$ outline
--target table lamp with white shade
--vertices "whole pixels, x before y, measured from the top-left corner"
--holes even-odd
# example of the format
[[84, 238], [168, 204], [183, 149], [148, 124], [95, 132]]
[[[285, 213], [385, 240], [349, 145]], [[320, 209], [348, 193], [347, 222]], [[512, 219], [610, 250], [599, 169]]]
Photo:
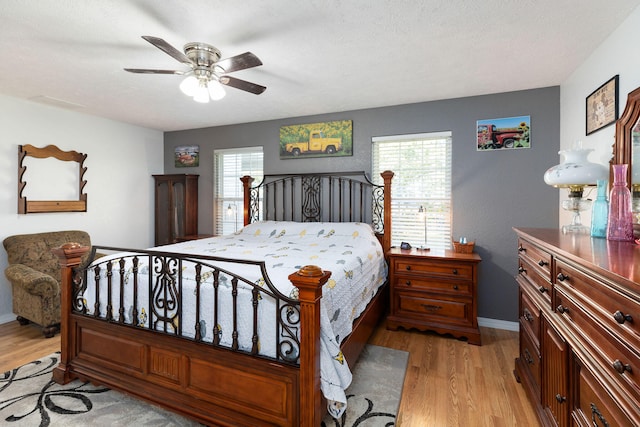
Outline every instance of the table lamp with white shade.
[[572, 149], [559, 151], [559, 154], [564, 158], [561, 163], [548, 169], [544, 175], [544, 180], [546, 184], [559, 188], [569, 188], [569, 199], [562, 202], [563, 209], [572, 212], [573, 216], [571, 224], [565, 225], [561, 228], [564, 233], [576, 233], [589, 234], [590, 228], [581, 224], [580, 212], [589, 209], [592, 201], [583, 199], [583, 191], [585, 187], [592, 186], [596, 186], [597, 180], [602, 179], [606, 180], [608, 177], [608, 168], [603, 165], [590, 162], [587, 158], [590, 152], [595, 151], [592, 149], [582, 149], [581, 143], [577, 143]]

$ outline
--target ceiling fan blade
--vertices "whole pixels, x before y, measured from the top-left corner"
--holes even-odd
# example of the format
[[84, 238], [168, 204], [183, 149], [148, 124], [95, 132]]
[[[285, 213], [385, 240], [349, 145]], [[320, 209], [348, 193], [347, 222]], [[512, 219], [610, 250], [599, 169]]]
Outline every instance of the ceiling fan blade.
[[191, 66], [193, 65], [192, 61], [183, 53], [174, 47], [164, 40], [160, 38], [151, 36], [142, 36], [142, 38], [155, 46], [175, 59], [184, 64]]
[[243, 80], [228, 76], [221, 76], [219, 80], [221, 84], [229, 86], [252, 93], [258, 95], [262, 93], [266, 90], [266, 87], [253, 83]]
[[124, 68], [124, 70], [132, 73], [151, 74], [165, 74], [182, 75], [186, 74], [185, 72], [176, 70], [168, 70], [146, 69], [140, 69]]
[[245, 52], [245, 53], [235, 56], [217, 61], [214, 65], [222, 67], [225, 73], [228, 73], [237, 71], [262, 65], [261, 60], [251, 52]]

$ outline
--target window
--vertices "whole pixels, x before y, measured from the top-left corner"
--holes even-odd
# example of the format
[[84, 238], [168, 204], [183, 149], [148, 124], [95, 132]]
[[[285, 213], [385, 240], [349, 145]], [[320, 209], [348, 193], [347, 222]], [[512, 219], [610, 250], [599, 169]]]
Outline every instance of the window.
[[214, 193], [214, 231], [216, 235], [232, 234], [243, 226], [243, 186], [240, 180], [241, 176], [250, 175], [255, 179], [254, 183], [259, 183], [263, 176], [263, 152], [262, 147], [254, 147], [250, 148], [214, 150], [214, 174], [215, 178]]
[[401, 242], [408, 242], [413, 246], [426, 246], [430, 248], [451, 249], [452, 229], [451, 172], [452, 143], [451, 132], [425, 133], [424, 134], [376, 137], [372, 138], [372, 171], [374, 182], [381, 183], [380, 173], [388, 169], [395, 173], [392, 182], [392, 245], [399, 246]]

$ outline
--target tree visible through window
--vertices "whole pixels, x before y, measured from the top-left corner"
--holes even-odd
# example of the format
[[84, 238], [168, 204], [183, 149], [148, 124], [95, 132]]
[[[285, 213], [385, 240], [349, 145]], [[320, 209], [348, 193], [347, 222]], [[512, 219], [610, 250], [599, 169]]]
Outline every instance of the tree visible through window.
[[408, 242], [415, 247], [426, 246], [432, 248], [451, 249], [452, 227], [451, 174], [452, 140], [450, 132], [378, 137], [372, 138], [372, 174], [375, 183], [382, 183], [380, 173], [385, 170], [391, 170], [395, 174], [392, 183], [392, 245], [399, 246], [401, 242]]
[[254, 183], [259, 183], [263, 177], [263, 152], [262, 147], [253, 147], [249, 148], [214, 150], [214, 230], [216, 235], [232, 234], [243, 226], [243, 186], [240, 180], [242, 176], [249, 175], [255, 179]]

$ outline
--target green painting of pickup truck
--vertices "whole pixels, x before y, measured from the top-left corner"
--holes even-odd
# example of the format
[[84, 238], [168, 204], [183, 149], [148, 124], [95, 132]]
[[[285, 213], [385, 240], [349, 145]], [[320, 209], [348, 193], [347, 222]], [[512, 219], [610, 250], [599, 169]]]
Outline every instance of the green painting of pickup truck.
[[280, 158], [285, 159], [318, 157], [333, 156], [350, 156], [353, 154], [352, 143], [352, 120], [344, 120], [342, 121], [335, 121], [318, 123], [283, 126], [280, 129]]

